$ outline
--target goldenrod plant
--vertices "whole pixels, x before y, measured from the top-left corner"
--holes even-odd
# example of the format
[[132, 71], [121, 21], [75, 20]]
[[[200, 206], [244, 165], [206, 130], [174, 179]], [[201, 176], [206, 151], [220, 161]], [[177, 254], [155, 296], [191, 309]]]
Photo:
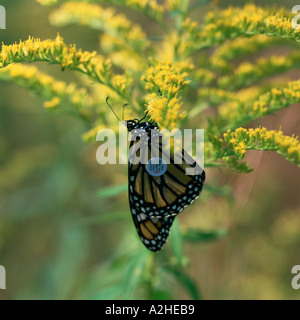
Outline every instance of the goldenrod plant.
[[[103, 128], [117, 129], [118, 122], [109, 109], [105, 100], [108, 95], [117, 113], [121, 114], [123, 105], [127, 104], [125, 111], [126, 118], [141, 118], [146, 113], [163, 128], [171, 130], [175, 128], [205, 128], [205, 166], [208, 176], [214, 170], [231, 170], [246, 174], [254, 169], [247, 162], [247, 151], [275, 152], [300, 167], [300, 146], [298, 137], [285, 135], [285, 127], [266, 128], [255, 121], [300, 102], [300, 80], [278, 81], [273, 77], [300, 66], [299, 44], [300, 40], [300, 28], [294, 29], [291, 23], [292, 15], [288, 9], [273, 7], [261, 7], [254, 4], [221, 8], [216, 1], [164, 0], [95, 0], [91, 1], [37, 0], [40, 5], [51, 6], [49, 20], [52, 25], [61, 28], [56, 38], [42, 40], [31, 36], [15, 44], [3, 44], [0, 54], [0, 80], [12, 82], [26, 88], [45, 99], [44, 107], [54, 112], [66, 112], [81, 118], [87, 125], [87, 131], [82, 137], [86, 143], [95, 143], [97, 132]], [[96, 293], [92, 298], [123, 298], [168, 299], [178, 297], [164, 285], [176, 279], [192, 299], [201, 299], [200, 290], [188, 273], [189, 258], [182, 245], [187, 242], [202, 242], [218, 239], [227, 235], [228, 231], [223, 229], [208, 231], [182, 227], [177, 220], [171, 231], [170, 242], [161, 254], [150, 253], [136, 240], [125, 252], [120, 249], [113, 260], [101, 269], [100, 288], [92, 288]], [[64, 41], [64, 26], [73, 24], [81, 25], [99, 31], [99, 45], [95, 43], [95, 51], [86, 51]], [[61, 66], [62, 72], [74, 72], [77, 77], [73, 84], [59, 80], [32, 65], [38, 61]], [[108, 186], [98, 192], [99, 200], [126, 192], [126, 185]], [[148, 35], [149, 31], [130, 19], [134, 15], [145, 16], [153, 23], [156, 34]], [[289, 47], [289, 53], [273, 54], [267, 57], [251, 56], [275, 45]], [[207, 183], [209, 192], [227, 194], [224, 188]], [[200, 6], [204, 7], [202, 19], [195, 19], [191, 11]], [[108, 214], [98, 219], [106, 220], [121, 217]], [[201, 199], [194, 205], [200, 207]], [[135, 235], [133, 227], [129, 232]]]

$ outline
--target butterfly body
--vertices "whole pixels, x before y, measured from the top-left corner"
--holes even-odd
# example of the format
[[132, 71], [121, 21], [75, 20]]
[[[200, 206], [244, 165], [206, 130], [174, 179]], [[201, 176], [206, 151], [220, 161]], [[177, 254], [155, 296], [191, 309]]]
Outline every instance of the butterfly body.
[[[167, 240], [171, 226], [176, 216], [187, 206], [197, 199], [202, 189], [205, 178], [205, 173], [191, 157], [182, 149], [176, 157], [182, 158], [183, 165], [176, 164], [174, 160], [175, 156], [170, 158], [168, 162], [165, 156], [165, 151], [163, 145], [158, 138], [160, 137], [157, 124], [153, 122], [144, 122], [134, 119], [126, 122], [127, 127], [132, 136], [129, 152], [128, 177], [129, 185], [129, 200], [132, 217], [138, 233], [142, 241], [147, 248], [152, 251], [160, 251]], [[194, 169], [196, 174], [190, 175], [186, 174], [186, 168]], [[134, 161], [138, 158], [137, 153], [140, 157], [140, 161]]]

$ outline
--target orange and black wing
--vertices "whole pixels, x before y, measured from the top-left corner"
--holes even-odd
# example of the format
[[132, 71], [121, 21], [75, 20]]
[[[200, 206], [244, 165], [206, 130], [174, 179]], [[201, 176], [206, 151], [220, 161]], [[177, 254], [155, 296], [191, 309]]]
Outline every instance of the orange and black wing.
[[[205, 171], [183, 150], [168, 159], [161, 142], [155, 143], [150, 139], [150, 135], [143, 132], [143, 139], [137, 139], [131, 142], [130, 146], [129, 155], [128, 175], [129, 183], [129, 202], [132, 215], [136, 228], [141, 239], [147, 248], [153, 251], [159, 251], [166, 241], [175, 216], [198, 197], [202, 189], [205, 178]], [[162, 162], [165, 159], [170, 161], [165, 161], [159, 170], [164, 167], [163, 173], [149, 170], [149, 165], [154, 158]], [[140, 161], [136, 161], [135, 157], [139, 157]], [[186, 173], [193, 171], [193, 174]]]
[[136, 228], [141, 240], [146, 247], [150, 250], [155, 252], [161, 250], [166, 242], [173, 222], [175, 217], [156, 218], [154, 217], [150, 218], [143, 214], [133, 214], [132, 216]]
[[[129, 200], [131, 208], [145, 214], [150, 217], [164, 217], [177, 215], [187, 206], [193, 202], [199, 195], [202, 189], [205, 178], [205, 171], [182, 149], [173, 156], [168, 159], [165, 155], [161, 144], [151, 145], [151, 141], [146, 147], [143, 143], [137, 144], [135, 140], [131, 145], [129, 153], [129, 167], [128, 171], [129, 187]], [[153, 158], [166, 160], [164, 173], [160, 175], [155, 175], [155, 172], [149, 172], [149, 165]], [[142, 161], [137, 163], [134, 158], [138, 155]], [[193, 174], [186, 174], [192, 170]]]

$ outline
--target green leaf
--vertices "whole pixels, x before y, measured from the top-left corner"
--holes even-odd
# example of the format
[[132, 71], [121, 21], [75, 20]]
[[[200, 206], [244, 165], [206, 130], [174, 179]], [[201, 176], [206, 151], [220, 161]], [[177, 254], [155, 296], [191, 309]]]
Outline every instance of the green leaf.
[[169, 238], [170, 242], [171, 248], [176, 259], [178, 264], [181, 265], [182, 265], [183, 257], [183, 247], [182, 249], [183, 243], [182, 233], [178, 219], [175, 219], [171, 230]]
[[150, 254], [154, 254], [143, 248], [142, 249], [136, 252], [130, 259], [125, 269], [124, 270], [124, 277], [122, 297], [124, 299], [130, 299], [132, 298], [132, 294], [134, 290], [140, 281], [144, 274], [144, 272], [147, 260]]
[[181, 270], [177, 268], [168, 266], [170, 267], [163, 268], [166, 269], [164, 270], [174, 275], [181, 284], [188, 292], [193, 299], [196, 300], [202, 300], [202, 297], [200, 292], [199, 289], [195, 283], [195, 281]]
[[100, 198], [106, 198], [115, 196], [127, 191], [128, 189], [128, 184], [123, 184], [121, 185], [120, 185], [104, 188], [96, 192], [96, 196]]
[[119, 299], [122, 293], [122, 286], [118, 285], [113, 285], [104, 289], [100, 292], [92, 296], [91, 300], [114, 300]]
[[216, 240], [224, 237], [228, 235], [228, 230], [226, 229], [220, 229], [212, 231], [206, 231], [197, 229], [189, 228], [183, 232], [183, 238], [185, 241], [192, 242], [204, 242]]
[[170, 300], [172, 299], [171, 294], [169, 291], [165, 290], [155, 290], [155, 288], [151, 294], [150, 299], [151, 300]]

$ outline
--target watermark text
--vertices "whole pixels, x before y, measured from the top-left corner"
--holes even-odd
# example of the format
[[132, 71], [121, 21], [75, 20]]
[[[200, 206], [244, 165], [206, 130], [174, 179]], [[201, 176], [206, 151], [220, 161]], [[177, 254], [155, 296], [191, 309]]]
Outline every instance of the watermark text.
[[291, 284], [293, 289], [298, 290], [300, 289], [300, 265], [296, 265], [294, 266], [293, 267], [291, 273], [296, 275], [292, 278], [292, 280]]
[[6, 288], [6, 271], [4, 267], [0, 265], [0, 290], [5, 290]]
[[[291, 24], [292, 22], [292, 27], [297, 30], [299, 27], [300, 29], [300, 23], [298, 23], [299, 19], [300, 21], [300, 5], [297, 5], [292, 8], [292, 13], [294, 14], [298, 14], [292, 19]], [[296, 13], [298, 13], [299, 11], [299, 14]]]
[[6, 29], [6, 11], [4, 7], [0, 5], [0, 29]]
[[133, 165], [143, 164], [155, 175], [162, 175], [168, 164], [172, 163], [180, 165], [183, 164], [187, 175], [197, 175], [203, 171], [199, 168], [204, 168], [204, 129], [186, 129], [182, 130], [176, 129], [169, 131], [165, 129], [159, 130], [157, 128], [145, 130], [144, 128], [136, 128], [128, 133], [127, 129], [121, 121], [119, 124], [119, 135], [116, 135], [114, 131], [110, 129], [103, 129], [97, 132], [96, 141], [102, 142], [97, 150], [96, 157], [97, 162], [101, 165], [108, 164], [127, 164], [128, 162]]

